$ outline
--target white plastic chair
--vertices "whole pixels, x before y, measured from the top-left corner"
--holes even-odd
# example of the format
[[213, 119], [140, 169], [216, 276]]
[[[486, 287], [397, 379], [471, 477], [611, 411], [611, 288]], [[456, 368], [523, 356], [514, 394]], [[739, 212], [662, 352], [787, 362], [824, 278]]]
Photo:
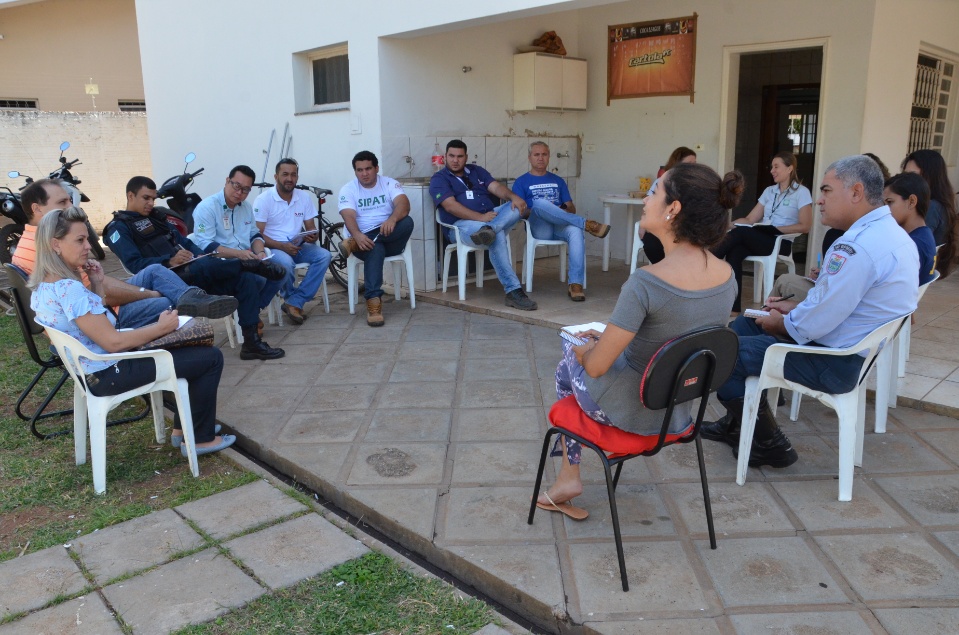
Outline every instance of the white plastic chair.
[[[897, 339], [898, 347], [894, 353], [896, 358], [896, 376], [901, 377], [905, 377], [906, 363], [910, 355], [911, 337], [911, 320], [903, 326]], [[939, 272], [935, 270], [933, 278], [923, 285], [919, 286], [918, 298], [920, 302], [924, 294], [930, 285], [938, 280], [940, 276]], [[889, 407], [895, 407], [895, 400], [897, 397], [897, 390], [898, 386], [897, 383], [893, 385], [893, 391], [890, 397], [893, 401]]]
[[638, 257], [639, 253], [644, 247], [643, 242], [639, 235], [640, 225], [640, 221], [634, 222], [633, 235], [633, 242], [631, 259], [630, 274], [634, 273], [638, 265]]
[[[862, 466], [865, 413], [865, 379], [881, 347], [892, 340], [904, 321], [910, 319], [909, 315], [896, 318], [880, 326], [853, 346], [844, 349], [783, 344], [775, 344], [766, 350], [762, 369], [759, 376], [746, 378], [745, 400], [740, 437], [737, 471], [737, 484], [744, 485], [762, 390], [768, 390], [768, 401], [774, 413], [780, 388], [789, 389], [815, 398], [836, 411], [839, 419], [839, 501], [850, 501], [852, 494], [854, 466]], [[865, 357], [856, 388], [847, 393], [835, 394], [820, 392], [784, 378], [784, 365], [787, 353], [798, 352], [808, 354], [837, 356], [855, 354], [867, 349], [869, 354]], [[891, 371], [891, 365], [887, 365], [887, 372]], [[878, 386], [884, 380], [880, 376]]]
[[[560, 246], [560, 263], [559, 280], [563, 282], [567, 281], [568, 245], [565, 240], [537, 239], [533, 236], [529, 219], [523, 219], [526, 230], [526, 244], [523, 257], [522, 278], [527, 293], [532, 292], [535, 251], [537, 247]], [[583, 289], [586, 289], [586, 274], [584, 269]]]
[[[187, 381], [176, 377], [172, 355], [165, 349], [107, 354], [98, 354], [91, 351], [73, 337], [61, 331], [41, 324], [55, 347], [74, 383], [74, 432], [76, 465], [83, 465], [86, 461], [86, 433], [89, 425], [94, 490], [96, 494], [106, 493], [106, 422], [109, 411], [121, 402], [146, 393], [150, 394], [155, 427], [156, 441], [161, 444], [165, 442], [165, 424], [162, 391], [171, 391], [175, 397], [188, 454], [190, 469], [194, 477], [198, 477], [199, 473]], [[118, 395], [98, 397], [89, 392], [86, 382], [86, 375], [79, 363], [80, 357], [93, 361], [105, 361], [114, 363], [124, 359], [154, 359], [156, 366], [156, 377], [154, 381]]]
[[[268, 306], [268, 323], [283, 326], [282, 307], [284, 300], [278, 292], [271, 300]], [[294, 264], [295, 284], [298, 285], [309, 268], [309, 263]], [[330, 313], [330, 308], [325, 275], [321, 287], [321, 289], [325, 311], [326, 313]]]
[[802, 234], [798, 233], [777, 235], [771, 254], [764, 256], [747, 256], [744, 261], [754, 263], [753, 276], [753, 301], [759, 303], [771, 295], [774, 283], [776, 266], [777, 262], [786, 263], [788, 272], [794, 274], [796, 270], [792, 254], [785, 256], [778, 254], [783, 240], [794, 239]]
[[[392, 268], [394, 280], [394, 295], [397, 301], [402, 297], [401, 291], [402, 273], [404, 264], [408, 284], [411, 309], [415, 309], [415, 295], [412, 257], [409, 242], [402, 253], [398, 255], [386, 257], [384, 261], [384, 269], [387, 263], [392, 263]], [[358, 285], [359, 268], [365, 264], [351, 253], [347, 261], [349, 309], [351, 314], [355, 314], [355, 307], [358, 302]]]
[[[476, 275], [476, 287], [481, 288], [484, 282], [483, 251], [489, 250], [487, 246], [478, 246], [463, 242], [459, 229], [454, 225], [442, 222], [438, 208], [435, 213], [436, 222], [443, 227], [450, 229], [455, 237], [455, 241], [446, 247], [444, 255], [443, 280], [443, 293], [447, 292], [449, 266], [453, 251], [457, 251], [459, 300], [464, 302], [466, 298], [466, 278], [468, 267], [468, 256], [470, 252], [475, 252]], [[508, 258], [509, 262], [513, 263], [509, 240], [507, 240]]]

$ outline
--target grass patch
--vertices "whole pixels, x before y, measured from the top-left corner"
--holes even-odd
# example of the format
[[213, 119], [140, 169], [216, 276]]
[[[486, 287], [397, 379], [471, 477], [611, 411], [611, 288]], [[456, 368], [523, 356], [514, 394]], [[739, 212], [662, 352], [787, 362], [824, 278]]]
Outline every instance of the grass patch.
[[[158, 510], [172, 507], [257, 480], [255, 476], [216, 454], [200, 457], [201, 477], [194, 480], [180, 451], [156, 443], [151, 415], [140, 421], [107, 429], [107, 493], [99, 497], [93, 493], [91, 464], [75, 465], [73, 434], [45, 441], [38, 440], [30, 433], [28, 424], [17, 417], [13, 409], [17, 398], [38, 368], [27, 353], [15, 317], [0, 316], [0, 441], [0, 562], [54, 545], [68, 542], [77, 536]], [[24, 406], [24, 412], [32, 412], [60, 375], [50, 371]], [[72, 383], [68, 380], [49, 409], [58, 410], [72, 406]], [[72, 426], [72, 416], [47, 420], [42, 429], [50, 431]], [[120, 406], [130, 412], [132, 406]], [[140, 401], [132, 407], [141, 408]]]
[[375, 633], [379, 635], [419, 635], [472, 633], [493, 621], [493, 614], [485, 603], [475, 599], [459, 597], [453, 588], [436, 579], [415, 575], [382, 554], [372, 552], [291, 587], [264, 595], [243, 608], [232, 612], [211, 622], [177, 631], [180, 635], [249, 634], [300, 634], [347, 635]]

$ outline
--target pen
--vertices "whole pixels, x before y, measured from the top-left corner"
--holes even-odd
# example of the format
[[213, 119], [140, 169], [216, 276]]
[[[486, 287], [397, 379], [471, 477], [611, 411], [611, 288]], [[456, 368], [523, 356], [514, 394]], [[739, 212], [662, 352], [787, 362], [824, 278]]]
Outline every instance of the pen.
[[[794, 294], [789, 294], [787, 295], [782, 297], [777, 300], [778, 301], [783, 301], [789, 299], [790, 299], [796, 295]], [[761, 308], [761, 310], [765, 310], [768, 309], [768, 306], [764, 304]]]
[[821, 253], [817, 255], [817, 269], [821, 269], [822, 261], [822, 255]]

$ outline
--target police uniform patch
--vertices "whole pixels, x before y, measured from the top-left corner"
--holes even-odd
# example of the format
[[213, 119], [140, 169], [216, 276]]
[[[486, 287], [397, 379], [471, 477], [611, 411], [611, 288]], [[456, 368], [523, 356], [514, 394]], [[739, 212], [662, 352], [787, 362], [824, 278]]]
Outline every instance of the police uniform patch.
[[852, 246], [845, 244], [839, 244], [833, 246], [833, 251], [842, 251], [847, 253], [850, 255], [856, 255], [856, 250]]
[[839, 272], [846, 261], [846, 257], [834, 252], [826, 266], [826, 272], [829, 274], [835, 274]]

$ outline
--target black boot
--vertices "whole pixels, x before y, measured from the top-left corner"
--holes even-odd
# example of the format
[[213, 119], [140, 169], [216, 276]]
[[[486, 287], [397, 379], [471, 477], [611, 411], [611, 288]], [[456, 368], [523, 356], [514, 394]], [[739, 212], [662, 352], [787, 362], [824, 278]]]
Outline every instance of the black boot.
[[[787, 436], [780, 430], [775, 417], [764, 397], [760, 403], [748, 463], [749, 467], [769, 466], [776, 468], [783, 468], [793, 464], [798, 460], [798, 454], [792, 446]], [[733, 448], [734, 456], [738, 457], [738, 443]]]
[[280, 264], [271, 260], [267, 260], [251, 259], [252, 260], [240, 259], [241, 268], [244, 270], [274, 281], [281, 280], [286, 276], [286, 269]]
[[214, 319], [224, 318], [232, 314], [236, 309], [238, 305], [236, 298], [232, 296], [210, 295], [201, 289], [192, 287], [181, 295], [177, 303], [177, 310], [181, 315]]
[[700, 436], [705, 439], [724, 442], [734, 448], [738, 447], [739, 443], [740, 431], [744, 402], [743, 398], [726, 401], [720, 400], [721, 404], [726, 408], [726, 414], [720, 419], [713, 422], [704, 422], [700, 429]]
[[266, 360], [278, 359], [285, 356], [285, 352], [283, 349], [270, 347], [266, 342], [262, 340], [258, 334], [256, 325], [250, 326], [243, 326], [242, 329], [244, 340], [240, 353], [241, 360], [255, 360], [253, 359]]

